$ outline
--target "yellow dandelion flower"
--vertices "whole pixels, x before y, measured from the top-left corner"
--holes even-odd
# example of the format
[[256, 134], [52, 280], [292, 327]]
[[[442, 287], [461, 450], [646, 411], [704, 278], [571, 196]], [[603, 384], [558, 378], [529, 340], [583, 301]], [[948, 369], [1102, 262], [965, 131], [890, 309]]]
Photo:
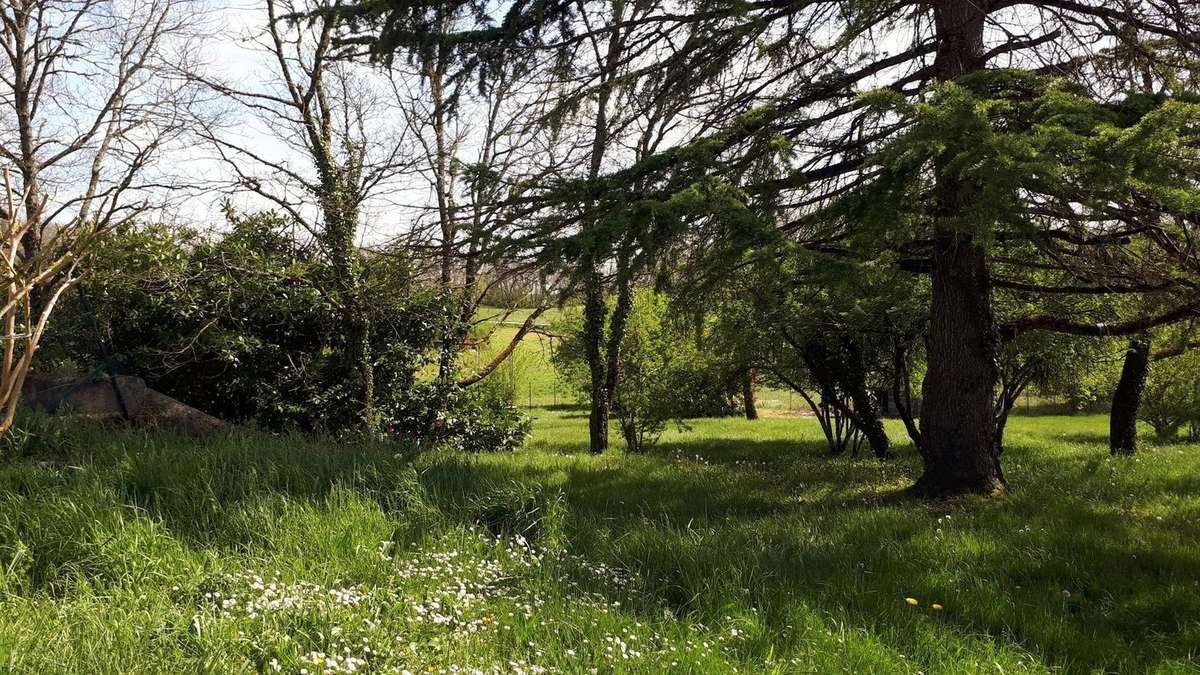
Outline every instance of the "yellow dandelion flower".
[[939, 603], [933, 603], [931, 606], [932, 609], [936, 611], [940, 611], [944, 609], [943, 605]]
[[907, 603], [908, 604], [912, 606], [918, 606], [920, 602], [916, 599], [912, 597], [908, 597], [905, 599]]

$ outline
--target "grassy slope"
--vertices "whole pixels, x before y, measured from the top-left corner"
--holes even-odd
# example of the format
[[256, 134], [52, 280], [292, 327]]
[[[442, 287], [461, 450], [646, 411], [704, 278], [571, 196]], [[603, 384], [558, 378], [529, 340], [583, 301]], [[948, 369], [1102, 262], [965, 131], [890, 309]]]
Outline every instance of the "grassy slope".
[[[575, 392], [557, 377], [550, 360], [553, 345], [552, 340], [544, 335], [528, 334], [511, 359], [499, 369], [501, 376], [516, 379], [517, 404], [524, 407], [565, 405], [575, 402]], [[490, 330], [490, 339], [476, 351], [468, 351], [462, 365], [469, 371], [486, 364], [509, 343], [532, 310], [526, 309], [507, 310], [491, 307], [483, 307], [476, 318], [482, 321], [481, 335]], [[785, 414], [808, 411], [803, 399], [788, 391], [762, 387], [757, 394], [757, 404], [760, 412], [769, 415], [774, 413]], [[538, 323], [551, 326], [559, 320], [564, 310], [551, 308], [538, 319]]]
[[[510, 378], [515, 381], [517, 403], [523, 407], [560, 405], [573, 402], [573, 395], [557, 377], [550, 363], [552, 340], [544, 335], [533, 333], [527, 335], [513, 355], [498, 369], [497, 376]], [[468, 351], [463, 360], [465, 369], [470, 371], [490, 362], [492, 358], [509, 344], [532, 310], [526, 309], [507, 310], [489, 307], [483, 307], [476, 319], [481, 320], [480, 335], [490, 335], [490, 339], [476, 351]], [[550, 326], [560, 317], [562, 310], [552, 308], [541, 315], [537, 321], [539, 325]]]
[[585, 424], [576, 410], [542, 410], [529, 448], [513, 455], [464, 458], [431, 454], [410, 462], [385, 447], [341, 448], [297, 439], [240, 437], [205, 444], [162, 436], [80, 430], [48, 442], [0, 471], [0, 663], [21, 672], [271, 672], [274, 658], [285, 673], [348, 667], [352, 655], [375, 672], [450, 672], [453, 665], [501, 671], [626, 672], [1196, 672], [1200, 637], [1200, 447], [1155, 447], [1133, 460], [1111, 460], [1104, 454], [1103, 418], [1016, 418], [1005, 462], [1016, 490], [1008, 499], [928, 505], [898, 495], [918, 468], [911, 454], [889, 464], [825, 457], [812, 420], [699, 420], [687, 431], [670, 431], [653, 456], [583, 455]]

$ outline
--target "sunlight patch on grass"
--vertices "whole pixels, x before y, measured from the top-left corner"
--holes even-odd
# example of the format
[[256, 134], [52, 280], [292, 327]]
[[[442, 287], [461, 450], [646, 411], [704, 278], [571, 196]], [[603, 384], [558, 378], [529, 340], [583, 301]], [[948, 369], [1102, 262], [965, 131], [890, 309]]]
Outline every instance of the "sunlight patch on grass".
[[638, 456], [586, 453], [586, 419], [575, 409], [541, 409], [528, 448], [514, 454], [465, 456], [439, 451], [411, 458], [386, 445], [339, 446], [315, 439], [239, 435], [204, 443], [163, 434], [76, 428], [49, 456], [15, 459], [0, 469], [0, 661], [12, 672], [590, 672], [1195, 672], [1200, 666], [1200, 447], [1151, 445], [1134, 462], [1106, 455], [1103, 418], [1015, 417], [1004, 459], [1013, 490], [1008, 497], [925, 504], [902, 494], [919, 471], [919, 460], [903, 445], [894, 461], [828, 457], [815, 422], [795, 419], [700, 419], [666, 433], [654, 453]]

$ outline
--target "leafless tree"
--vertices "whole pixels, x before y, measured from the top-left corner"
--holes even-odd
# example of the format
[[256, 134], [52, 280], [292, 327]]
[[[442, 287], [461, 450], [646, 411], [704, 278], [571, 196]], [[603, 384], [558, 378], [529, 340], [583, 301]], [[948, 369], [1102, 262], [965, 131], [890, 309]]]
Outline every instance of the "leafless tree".
[[23, 241], [26, 255], [36, 255], [50, 228], [86, 222], [101, 231], [117, 220], [133, 218], [162, 203], [180, 184], [153, 166], [171, 144], [188, 134], [189, 112], [196, 100], [196, 90], [169, 73], [173, 67], [193, 61], [200, 36], [195, 0], [148, 0], [134, 3], [109, 0], [12, 0], [0, 9], [0, 158], [12, 167], [30, 233]]
[[[396, 110], [390, 104], [382, 81], [363, 66], [335, 58], [334, 38], [341, 20], [321, 10], [328, 6], [323, 0], [266, 0], [262, 30], [253, 38], [271, 65], [261, 84], [248, 83], [243, 73], [235, 77], [208, 77], [192, 73], [192, 77], [226, 99], [232, 105], [221, 121], [202, 125], [202, 134], [235, 178], [232, 188], [258, 195], [305, 229], [330, 263], [335, 278], [327, 296], [338, 307], [346, 333], [340, 356], [348, 381], [355, 382], [354, 407], [367, 429], [375, 425], [373, 360], [370, 344], [371, 324], [364, 306], [363, 268], [367, 261], [361, 246], [361, 214], [368, 200], [396, 187], [396, 180], [408, 170], [407, 140]], [[245, 134], [247, 126], [260, 132], [257, 136]], [[312, 19], [297, 21], [294, 17], [310, 15]]]
[[[460, 354], [473, 330], [488, 321], [494, 327], [478, 343], [490, 342], [494, 328], [509, 319], [512, 308], [506, 308], [498, 315], [478, 312], [492, 289], [517, 275], [531, 273], [532, 261], [523, 261], [510, 250], [501, 251], [510, 225], [499, 203], [516, 192], [529, 171], [541, 166], [538, 137], [546, 134], [540, 123], [548, 95], [546, 88], [533, 82], [532, 64], [517, 58], [495, 68], [482, 88], [459, 76], [456, 64], [443, 45], [417, 54], [410, 67], [396, 65], [391, 71], [392, 85], [416, 149], [416, 172], [427, 187], [428, 205], [420, 210], [404, 238], [408, 248], [430, 263], [439, 288], [450, 302], [440, 348], [438, 378], [443, 385], [452, 384]], [[458, 386], [469, 386], [481, 381], [506, 360], [548, 307], [547, 297], [540, 297], [534, 310], [526, 316], [515, 336], [484, 367], [455, 381]], [[434, 18], [449, 31], [460, 18], [453, 8], [445, 8]]]
[[[15, 195], [9, 170], [4, 169], [5, 217], [0, 245], [5, 292], [0, 310], [0, 338], [3, 342], [3, 361], [0, 367], [0, 435], [8, 431], [14, 420], [25, 380], [51, 315], [60, 297], [76, 282], [78, 265], [96, 234], [95, 229], [82, 227], [58, 228], [50, 234], [45, 246], [31, 247], [27, 245], [36, 232], [35, 225], [41, 222], [42, 203], [30, 206], [27, 194]], [[35, 304], [35, 296], [40, 293], [44, 300]]]
[[0, 164], [4, 165], [4, 196], [0, 255], [6, 295], [1, 309], [3, 364], [0, 374], [0, 434], [11, 426], [26, 375], [58, 300], [77, 280], [92, 243], [112, 225], [148, 214], [171, 200], [173, 191], [185, 186], [155, 164], [175, 143], [188, 135], [190, 110], [196, 104], [196, 90], [169, 73], [172, 67], [192, 62], [200, 37], [198, 15], [193, 0], [151, 0], [136, 3], [107, 0], [13, 0], [0, 6]]

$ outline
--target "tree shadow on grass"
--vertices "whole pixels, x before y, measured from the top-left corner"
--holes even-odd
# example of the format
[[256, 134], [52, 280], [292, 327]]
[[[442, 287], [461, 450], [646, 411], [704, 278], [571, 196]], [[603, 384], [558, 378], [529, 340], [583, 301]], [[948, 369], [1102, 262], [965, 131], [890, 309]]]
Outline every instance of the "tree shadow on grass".
[[[731, 436], [672, 439], [646, 456], [529, 453], [474, 457], [437, 454], [412, 460], [382, 446], [342, 447], [293, 439], [228, 439], [200, 446], [195, 440], [134, 435], [81, 447], [71, 463], [89, 464], [122, 504], [137, 507], [196, 547], [245, 549], [257, 536], [239, 509], [272, 495], [319, 504], [338, 485], [375, 500], [390, 513], [412, 495], [406, 477], [416, 476], [422, 495], [444, 517], [475, 526], [487, 511], [527, 499], [515, 486], [531, 486], [536, 500], [562, 497], [566, 517], [560, 525], [571, 552], [627, 571], [642, 581], [643, 602], [628, 607], [651, 619], [664, 608], [714, 626], [734, 606], [755, 607], [766, 633], [759, 657], [787, 642], [802, 613], [867, 629], [881, 642], [923, 664], [953, 670], [954, 653], [969, 642], [973, 651], [1013, 641], [1047, 662], [1070, 671], [1148, 670], [1167, 658], [1186, 660], [1200, 648], [1200, 597], [1194, 589], [1200, 574], [1200, 529], [1186, 510], [1200, 491], [1200, 476], [1179, 472], [1134, 484], [1124, 473], [1137, 467], [1096, 452], [1061, 452], [1047, 457], [1037, 442], [1022, 434], [1005, 454], [1015, 492], [1003, 499], [926, 504], [900, 496], [919, 468], [911, 455], [888, 462], [828, 457], [818, 440], [756, 440]], [[13, 493], [79, 495], [77, 483], [47, 480], [42, 471], [23, 479], [19, 471], [4, 478]], [[1160, 522], [1139, 513], [1145, 504], [1172, 503], [1182, 515]], [[905, 604], [905, 596], [943, 603], [945, 610], [937, 614]], [[523, 501], [499, 517], [525, 517]]]
[[1027, 404], [1019, 401], [1011, 413], [1015, 417], [1037, 417], [1068, 416], [1077, 414], [1075, 410], [1063, 403], [1045, 402], [1033, 404]]
[[1101, 446], [1107, 448], [1109, 440], [1108, 434], [1101, 432], [1075, 432], [1057, 436], [1056, 439], [1065, 442], [1076, 444], [1081, 444]]
[[[1015, 445], [1014, 494], [998, 500], [967, 499], [931, 505], [904, 498], [899, 488], [913, 476], [914, 463], [838, 462], [816, 452], [800, 453], [788, 442], [705, 439], [705, 452], [721, 455], [706, 463], [675, 460], [671, 446], [658, 455], [599, 465], [564, 457], [558, 466], [478, 464], [455, 467], [482, 484], [531, 481], [563, 491], [569, 512], [566, 535], [577, 553], [628, 570], [646, 583], [646, 616], [651, 619], [661, 603], [680, 616], [692, 616], [707, 624], [719, 623], [731, 598], [748, 597], [772, 635], [786, 635], [800, 607], [851, 625], [868, 626], [897, 651], [934, 663], [947, 654], [913, 636], [935, 635], [934, 645], [969, 642], [979, 649], [1013, 640], [1051, 665], [1073, 671], [1150, 669], [1169, 657], [1186, 661], [1199, 645], [1193, 617], [1200, 615], [1200, 598], [1192, 588], [1200, 573], [1200, 556], [1194, 552], [1200, 529], [1171, 522], [1159, 527], [1113, 503], [1123, 487], [1106, 494], [1107, 474], [1090, 468], [1094, 459], [1077, 453], [1051, 459], [1036, 457], [1029, 446]], [[1139, 499], [1195, 496], [1200, 479], [1177, 477], [1146, 488]], [[905, 596], [943, 603], [947, 609], [935, 615], [907, 606]], [[774, 455], [787, 446], [786, 460], [760, 468], [745, 465]]]
[[617, 520], [647, 517], [685, 518], [698, 517], [737, 517], [778, 512], [787, 509], [780, 501], [777, 486], [765, 477], [750, 474], [736, 475], [719, 468], [697, 464], [686, 467], [656, 458], [610, 456], [598, 458], [588, 455], [555, 456], [549, 461], [507, 461], [437, 462], [421, 470], [422, 480], [441, 506], [458, 512], [462, 503], [490, 487], [514, 484], [536, 484], [545, 490], [558, 492], [573, 511], [584, 512], [601, 519]]
[[537, 406], [544, 410], [554, 412], [568, 412], [573, 414], [564, 417], [576, 418], [588, 416], [587, 408], [581, 405], [574, 403], [561, 403], [559, 404], [550, 404]]
[[[1125, 671], [1131, 663], [1147, 668], [1166, 655], [1185, 659], [1197, 646], [1183, 635], [1200, 609], [1200, 600], [1186, 587], [1200, 570], [1195, 555], [1166, 545], [1147, 550], [1129, 544], [1142, 534], [1111, 511], [1094, 509], [1086, 501], [1062, 504], [1056, 514], [1026, 512], [1024, 530], [1017, 519], [953, 526], [900, 509], [848, 508], [833, 516], [820, 506], [803, 516], [823, 524], [819, 527], [781, 520], [743, 521], [683, 541], [677, 530], [638, 528], [615, 536], [609, 556], [636, 568], [641, 578], [655, 580], [655, 593], [682, 614], [695, 614], [714, 622], [725, 611], [718, 600], [737, 594], [723, 579], [758, 581], [747, 590], [772, 630], [782, 632], [793, 618], [790, 609], [802, 605], [857, 626], [871, 626], [898, 651], [910, 654], [917, 648], [904, 633], [918, 629], [912, 624], [937, 621], [927, 628], [941, 634], [940, 644], [974, 635], [996, 640], [1013, 639], [1051, 663], [1078, 671]], [[916, 597], [925, 606], [935, 600], [948, 608], [935, 617], [908, 607], [903, 598]], [[1091, 533], [1064, 537], [1069, 531]]]

